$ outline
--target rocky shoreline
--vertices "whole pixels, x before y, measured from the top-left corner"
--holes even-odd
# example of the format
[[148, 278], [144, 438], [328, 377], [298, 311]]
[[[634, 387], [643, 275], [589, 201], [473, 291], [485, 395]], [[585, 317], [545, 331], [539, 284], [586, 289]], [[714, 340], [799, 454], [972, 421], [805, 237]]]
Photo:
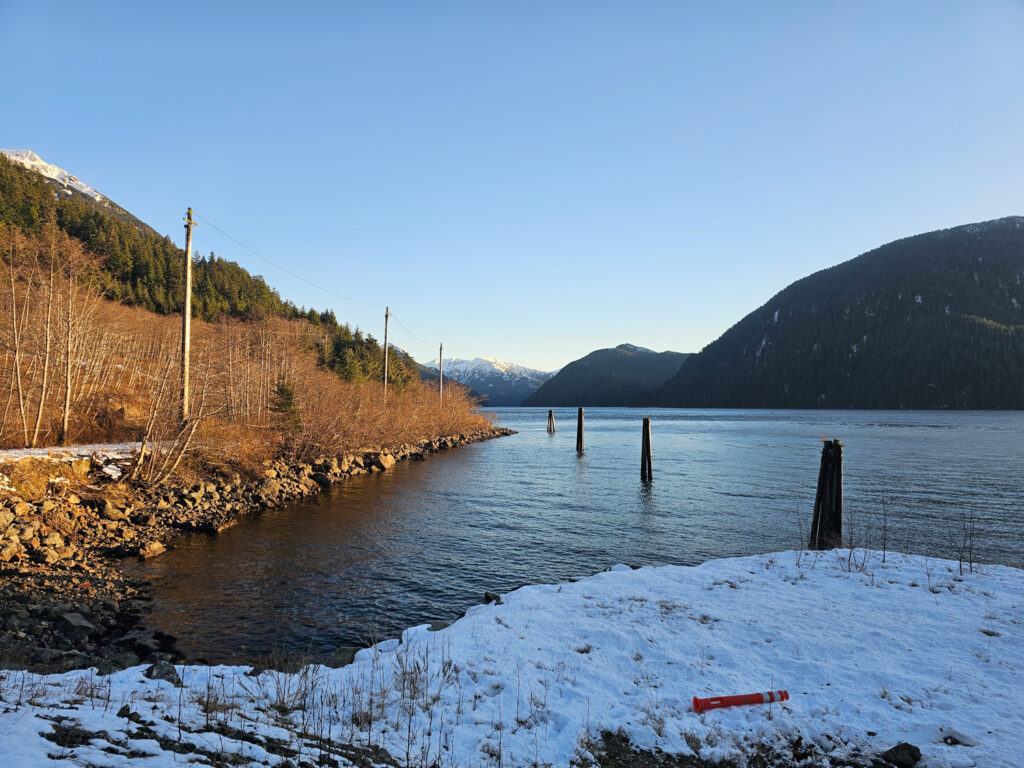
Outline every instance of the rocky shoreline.
[[157, 557], [179, 536], [199, 532], [216, 534], [252, 514], [319, 493], [323, 489], [354, 476], [388, 470], [400, 461], [425, 459], [431, 453], [515, 433], [507, 428], [492, 428], [402, 446], [394, 450], [369, 450], [307, 463], [269, 462], [259, 478], [248, 481], [233, 473], [185, 486], [166, 486], [155, 489], [129, 488], [118, 482], [131, 460], [123, 456], [106, 462], [78, 459], [70, 464], [80, 479], [73, 492], [67, 483], [48, 483], [45, 497], [31, 501], [13, 495], [0, 501], [0, 667], [52, 672], [95, 666], [101, 674], [142, 663], [185, 661], [173, 636], [146, 626], [147, 583], [126, 577], [119, 566], [121, 557]]

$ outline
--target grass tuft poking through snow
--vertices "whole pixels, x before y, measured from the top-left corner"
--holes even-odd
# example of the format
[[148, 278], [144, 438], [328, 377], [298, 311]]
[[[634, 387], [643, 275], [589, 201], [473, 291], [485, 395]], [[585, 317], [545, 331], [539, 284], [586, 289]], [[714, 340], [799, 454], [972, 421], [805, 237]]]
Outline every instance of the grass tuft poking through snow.
[[[709, 764], [784, 751], [794, 765], [870, 765], [871, 757], [905, 740], [921, 748], [921, 766], [1012, 766], [1024, 752], [1024, 571], [985, 564], [961, 575], [958, 562], [910, 556], [846, 550], [827, 553], [785, 553], [711, 561], [697, 567], [615, 568], [575, 583], [529, 586], [502, 596], [501, 604], [475, 606], [460, 620], [438, 633], [419, 626], [356, 654], [354, 662], [341, 670], [309, 665], [294, 672], [259, 671], [238, 667], [178, 667], [184, 686], [144, 678], [140, 667], [102, 677], [89, 670], [50, 676], [0, 671], [0, 751], [6, 764], [28, 768], [68, 757], [74, 764], [172, 766], [190, 762], [261, 765], [546, 766], [586, 765], [612, 748], [655, 750]], [[694, 712], [691, 697], [762, 691], [787, 688], [791, 698], [783, 703]]]

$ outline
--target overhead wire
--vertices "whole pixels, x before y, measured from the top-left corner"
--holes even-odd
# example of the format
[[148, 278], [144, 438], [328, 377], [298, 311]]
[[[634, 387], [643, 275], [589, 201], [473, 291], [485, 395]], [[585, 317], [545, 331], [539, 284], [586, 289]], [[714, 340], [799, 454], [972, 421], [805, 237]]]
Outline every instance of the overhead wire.
[[328, 294], [347, 301], [370, 307], [384, 309], [384, 305], [367, 302], [338, 293], [313, 282], [271, 260], [252, 248], [233, 237], [215, 224], [196, 212], [195, 216], [230, 240], [259, 258], [293, 277]]
[[[193, 215], [231, 241], [242, 248], [283, 272], [302, 282], [327, 294], [346, 301], [378, 309], [386, 309], [385, 305], [376, 304], [368, 302], [335, 292], [302, 276], [270, 259], [231, 235], [211, 221], [197, 213]], [[390, 313], [391, 318], [414, 339], [425, 345], [431, 345], [432, 343], [424, 340], [409, 329], [394, 313]]]

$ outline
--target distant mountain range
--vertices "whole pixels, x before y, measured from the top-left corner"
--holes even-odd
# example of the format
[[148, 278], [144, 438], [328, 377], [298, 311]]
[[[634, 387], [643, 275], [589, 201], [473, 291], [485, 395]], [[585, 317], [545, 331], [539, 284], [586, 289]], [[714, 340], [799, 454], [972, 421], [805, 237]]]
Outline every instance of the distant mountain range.
[[[454, 380], [468, 387], [480, 396], [484, 405], [497, 406], [518, 406], [555, 374], [503, 361], [490, 357], [479, 357], [472, 360], [445, 358], [443, 371], [445, 378]], [[435, 359], [425, 365], [436, 373], [439, 368], [439, 361]]]
[[676, 375], [657, 390], [653, 401], [664, 406], [775, 408], [1024, 408], [1024, 217], [1011, 217], [904, 238], [795, 282], [744, 318], [682, 366]]
[[654, 390], [674, 376], [687, 358], [688, 354], [668, 351], [659, 353], [629, 344], [622, 344], [614, 348], [597, 350], [567, 365], [522, 403], [527, 406], [618, 406], [644, 405], [652, 400]]

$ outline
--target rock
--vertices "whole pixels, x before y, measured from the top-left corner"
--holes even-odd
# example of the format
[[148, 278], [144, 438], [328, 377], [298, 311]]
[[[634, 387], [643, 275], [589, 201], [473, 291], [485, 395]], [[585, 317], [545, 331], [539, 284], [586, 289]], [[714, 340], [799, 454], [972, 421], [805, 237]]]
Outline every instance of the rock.
[[148, 540], [141, 543], [138, 550], [138, 556], [143, 559], [147, 559], [158, 556], [166, 551], [164, 546], [161, 542], [154, 540]]
[[946, 745], [953, 746], [963, 746], [972, 747], [977, 746], [981, 743], [976, 739], [957, 730], [953, 729], [944, 729], [940, 727], [940, 731], [943, 732], [943, 741]]
[[14, 512], [16, 516], [21, 517], [27, 516], [33, 512], [34, 508], [26, 502], [20, 501], [15, 505]]
[[264, 500], [275, 500], [280, 494], [282, 490], [282, 484], [277, 480], [272, 478], [268, 478], [261, 483], [257, 492], [257, 496]]
[[921, 751], [915, 746], [905, 742], [900, 742], [895, 746], [884, 752], [880, 755], [882, 759], [899, 768], [911, 768], [921, 759]]
[[82, 479], [86, 478], [91, 468], [91, 459], [87, 457], [72, 460], [70, 463], [70, 467], [73, 472]]
[[100, 508], [100, 516], [107, 520], [116, 522], [123, 521], [130, 519], [109, 500], [106, 499], [102, 501]]
[[501, 605], [502, 601], [500, 595], [489, 591], [485, 591], [484, 596], [484, 603], [492, 603], [497, 605]]
[[0, 534], [12, 523], [15, 518], [14, 514], [11, 510], [4, 508], [0, 508]]
[[34, 561], [49, 565], [54, 563], [62, 559], [59, 553], [52, 547], [45, 546], [37, 549], [32, 552], [32, 558]]
[[331, 486], [331, 481], [330, 477], [326, 474], [322, 472], [315, 472], [312, 476], [312, 480], [316, 482], [320, 486], [325, 488]]
[[356, 654], [361, 648], [348, 646], [339, 646], [324, 662], [325, 667], [338, 668], [346, 666], [353, 662]]
[[175, 687], [181, 688], [183, 685], [179, 675], [172, 664], [166, 661], [161, 660], [147, 668], [143, 673], [146, 678], [156, 680], [162, 680], [170, 683]]
[[153, 632], [153, 637], [159, 645], [160, 650], [165, 652], [173, 650], [177, 642], [177, 638], [169, 633], [164, 632], [161, 630], [157, 630]]
[[0, 562], [10, 562], [11, 560], [20, 559], [25, 550], [20, 541], [16, 540], [4, 541], [0, 546]]
[[42, 544], [51, 547], [62, 547], [65, 543], [63, 538], [59, 533], [53, 532], [42, 539]]
[[264, 471], [264, 476], [269, 479], [277, 478], [278, 474], [276, 470], [272, 469], [268, 469]]
[[61, 618], [70, 632], [81, 635], [87, 635], [96, 630], [95, 626], [79, 613], [62, 613]]

